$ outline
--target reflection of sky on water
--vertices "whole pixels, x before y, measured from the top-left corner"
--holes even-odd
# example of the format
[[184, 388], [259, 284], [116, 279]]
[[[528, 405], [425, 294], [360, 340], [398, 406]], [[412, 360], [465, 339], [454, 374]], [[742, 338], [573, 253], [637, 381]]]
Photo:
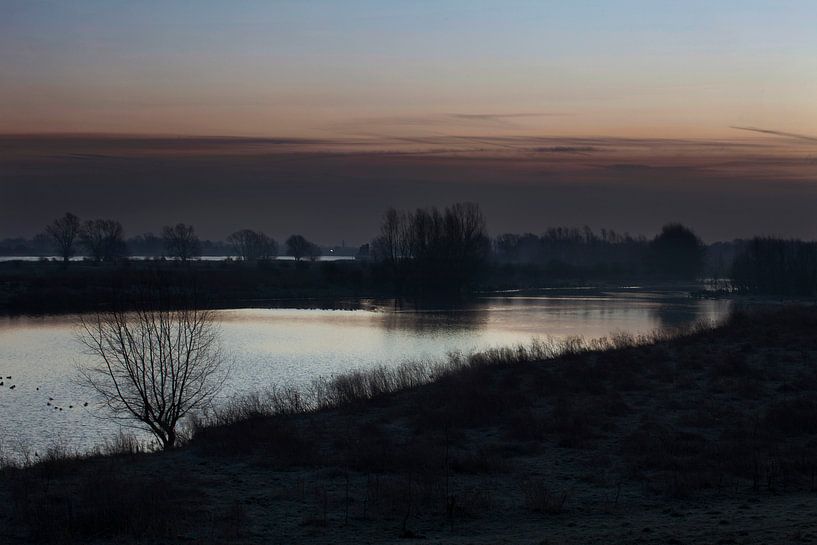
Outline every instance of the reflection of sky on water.
[[[219, 311], [224, 347], [235, 358], [235, 367], [223, 395], [228, 396], [280, 383], [305, 384], [316, 376], [410, 360], [438, 359], [453, 351], [467, 352], [495, 346], [529, 342], [533, 337], [602, 336], [619, 331], [648, 332], [660, 327], [674, 327], [697, 320], [715, 320], [725, 315], [730, 302], [719, 300], [692, 300], [673, 293], [617, 292], [597, 295], [485, 297], [466, 304], [417, 306], [377, 300], [346, 301], [331, 305], [334, 310], [301, 308], [240, 309]], [[84, 357], [74, 337], [72, 316], [0, 318], [0, 373], [6, 383], [0, 390], [0, 446], [14, 449], [18, 440], [40, 448], [58, 440], [88, 447], [115, 433], [115, 425], [96, 417], [97, 412], [79, 407], [90, 398], [73, 380], [76, 365]], [[49, 396], [63, 411], [47, 406]], [[300, 306], [315, 306], [314, 302], [300, 302]], [[15, 391], [7, 388], [16, 383]]]

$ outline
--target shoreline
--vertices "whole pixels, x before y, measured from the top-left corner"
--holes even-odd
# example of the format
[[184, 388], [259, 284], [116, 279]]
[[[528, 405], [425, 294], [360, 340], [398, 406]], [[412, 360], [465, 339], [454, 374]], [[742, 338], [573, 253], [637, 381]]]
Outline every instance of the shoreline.
[[548, 278], [542, 271], [526, 272], [529, 276], [499, 282], [504, 274], [495, 269], [479, 283], [455, 293], [424, 292], [403, 292], [388, 282], [376, 266], [369, 263], [352, 261], [301, 262], [285, 261], [257, 264], [203, 261], [185, 265], [175, 262], [72, 263], [67, 269], [61, 263], [19, 262], [0, 262], [0, 315], [17, 315], [68, 314], [103, 309], [119, 296], [125, 296], [151, 280], [150, 275], [161, 274], [163, 282], [194, 283], [206, 295], [205, 304], [214, 308], [248, 308], [257, 305], [279, 307], [283, 304], [319, 301], [332, 307], [360, 299], [393, 300], [421, 306], [428, 303], [453, 305], [484, 297], [577, 294], [630, 291], [677, 291], [688, 295], [702, 289], [701, 283], [659, 281], [655, 279], [634, 277], [626, 278]]
[[[427, 384], [411, 381], [413, 374], [353, 373], [324, 387], [330, 403], [305, 413], [296, 412], [285, 394], [246, 400], [199, 429], [186, 446], [167, 453], [142, 454], [124, 444], [116, 455], [77, 459], [52, 459], [25, 469], [4, 469], [0, 474], [5, 507], [0, 518], [8, 542], [88, 540], [91, 526], [98, 543], [199, 541], [332, 543], [349, 542], [389, 543], [422, 536], [435, 543], [489, 543], [504, 538], [514, 541], [568, 543], [605, 542], [683, 543], [728, 539], [741, 543], [781, 543], [812, 535], [814, 509], [806, 506], [814, 491], [817, 406], [812, 400], [817, 392], [817, 311], [812, 307], [790, 307], [750, 314], [739, 313], [715, 329], [697, 328], [679, 336], [615, 337], [591, 350], [581, 346], [554, 358], [544, 352], [499, 350], [462, 361]], [[151, 497], [162, 513], [137, 504]], [[70, 497], [73, 519], [66, 519], [65, 502]], [[101, 527], [81, 521], [106, 519]], [[112, 496], [123, 485], [128, 494]]]

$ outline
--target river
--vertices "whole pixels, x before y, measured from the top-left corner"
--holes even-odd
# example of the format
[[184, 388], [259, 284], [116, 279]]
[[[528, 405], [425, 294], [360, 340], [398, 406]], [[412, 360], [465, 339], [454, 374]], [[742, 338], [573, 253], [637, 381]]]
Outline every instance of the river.
[[[317, 376], [409, 360], [444, 358], [451, 351], [469, 352], [495, 346], [528, 343], [534, 337], [562, 338], [577, 335], [592, 339], [617, 332], [642, 333], [679, 326], [701, 320], [718, 321], [729, 312], [729, 300], [696, 300], [678, 292], [648, 291], [636, 288], [612, 291], [578, 290], [530, 295], [485, 296], [467, 304], [430, 306], [399, 305], [393, 301], [358, 300], [329, 304], [311, 301], [300, 302], [297, 308], [253, 308], [218, 310], [223, 345], [235, 363], [220, 400], [275, 384], [304, 385]], [[87, 359], [76, 338], [76, 317], [61, 315], [32, 317], [0, 317], [0, 449], [8, 455], [17, 456], [24, 448], [37, 453], [56, 443], [81, 452], [118, 434], [119, 425], [107, 419], [91, 394], [77, 379], [76, 367]]]

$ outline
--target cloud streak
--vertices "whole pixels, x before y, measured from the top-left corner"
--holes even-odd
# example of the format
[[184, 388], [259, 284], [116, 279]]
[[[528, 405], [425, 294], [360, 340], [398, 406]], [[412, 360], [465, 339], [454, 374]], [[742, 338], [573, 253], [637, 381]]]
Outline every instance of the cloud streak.
[[66, 209], [85, 217], [115, 217], [122, 220], [131, 234], [160, 229], [161, 225], [181, 221], [195, 224], [204, 237], [219, 238], [242, 227], [259, 228], [280, 239], [296, 231], [325, 244], [341, 237], [361, 244], [377, 231], [377, 219], [387, 206], [440, 206], [464, 199], [484, 206], [493, 233], [539, 231], [551, 225], [589, 225], [649, 234], [666, 221], [687, 221], [709, 240], [763, 233], [815, 237], [813, 214], [817, 188], [814, 165], [803, 161], [802, 147], [787, 139], [743, 139], [728, 140], [636, 139], [596, 136], [579, 138], [507, 136], [392, 136], [369, 133], [367, 138], [308, 140], [206, 138], [62, 137], [0, 137], [0, 236], [31, 235]]
[[817, 137], [795, 133], [760, 128], [756, 127], [736, 126], [729, 126], [733, 129], [752, 132], [765, 134], [784, 137], [813, 142], [817, 142]]
[[400, 130], [407, 128], [415, 129], [438, 128], [492, 129], [503, 128], [517, 128], [521, 125], [517, 121], [528, 119], [572, 116], [576, 114], [565, 112], [545, 112], [469, 113], [452, 113], [409, 115], [357, 118], [331, 125], [329, 129], [333, 131], [350, 131], [389, 128]]
[[521, 113], [453, 113], [445, 114], [450, 117], [460, 119], [488, 120], [493, 119], [509, 119], [520, 118], [543, 117], [555, 117], [572, 116], [572, 113], [544, 112], [525, 112]]

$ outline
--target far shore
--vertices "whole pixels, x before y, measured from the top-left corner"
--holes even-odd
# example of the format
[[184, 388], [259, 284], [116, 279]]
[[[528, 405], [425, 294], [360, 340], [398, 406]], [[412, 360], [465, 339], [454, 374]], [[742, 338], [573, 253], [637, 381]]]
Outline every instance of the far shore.
[[420, 304], [429, 300], [436, 304], [456, 304], [476, 297], [512, 295], [563, 295], [597, 293], [613, 290], [658, 290], [717, 297], [725, 295], [709, 290], [706, 282], [668, 281], [658, 278], [609, 273], [563, 276], [543, 268], [507, 265], [487, 267], [475, 283], [450, 292], [403, 290], [393, 284], [377, 264], [349, 259], [298, 262], [282, 259], [255, 263], [227, 260], [200, 260], [184, 263], [172, 260], [129, 260], [111, 263], [84, 261], [71, 262], [67, 265], [58, 261], [0, 261], [0, 314], [54, 314], [92, 311], [105, 308], [117, 295], [126, 294], [157, 274], [166, 282], [195, 282], [204, 296], [203, 304], [217, 308], [242, 308], [260, 306], [302, 305], [314, 300], [320, 306], [345, 305], [360, 298], [383, 299], [399, 299]]

